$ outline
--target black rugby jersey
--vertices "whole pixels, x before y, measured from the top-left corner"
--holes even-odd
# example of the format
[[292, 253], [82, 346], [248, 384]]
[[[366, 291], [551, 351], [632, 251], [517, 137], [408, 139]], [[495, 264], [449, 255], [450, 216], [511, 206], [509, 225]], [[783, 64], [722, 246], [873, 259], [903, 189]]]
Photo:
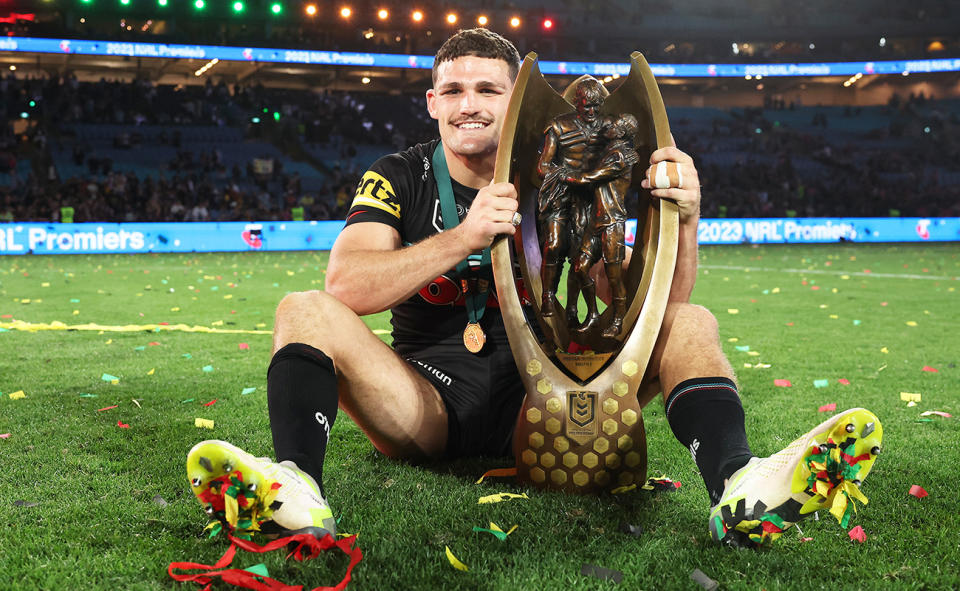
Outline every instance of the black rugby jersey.
[[[345, 224], [375, 222], [387, 224], [397, 230], [404, 246], [414, 244], [444, 229], [437, 185], [432, 168], [432, 156], [440, 140], [434, 140], [378, 159], [361, 178]], [[411, 354], [427, 346], [438, 344], [450, 344], [463, 348], [462, 335], [468, 321], [464, 298], [456, 270], [451, 269], [425, 286], [416, 295], [392, 308], [393, 347], [403, 355]], [[480, 323], [487, 335], [488, 344], [508, 345], [493, 283], [491, 283], [486, 310]], [[452, 181], [458, 217], [463, 220], [478, 191]]]

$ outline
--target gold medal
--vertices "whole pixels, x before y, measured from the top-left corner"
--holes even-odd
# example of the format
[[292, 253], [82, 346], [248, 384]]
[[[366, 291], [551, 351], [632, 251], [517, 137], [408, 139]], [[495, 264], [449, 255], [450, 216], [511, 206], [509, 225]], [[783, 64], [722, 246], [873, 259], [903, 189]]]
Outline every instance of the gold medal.
[[466, 349], [472, 353], [479, 353], [483, 347], [486, 341], [486, 335], [478, 323], [468, 323], [463, 333], [463, 342]]

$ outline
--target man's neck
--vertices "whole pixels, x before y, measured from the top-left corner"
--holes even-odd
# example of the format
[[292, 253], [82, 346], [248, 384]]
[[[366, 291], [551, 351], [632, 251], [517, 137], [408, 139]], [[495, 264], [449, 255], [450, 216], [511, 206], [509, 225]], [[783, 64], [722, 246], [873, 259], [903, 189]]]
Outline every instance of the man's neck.
[[466, 156], [453, 153], [445, 144], [444, 152], [450, 176], [454, 180], [467, 187], [479, 189], [489, 185], [493, 178], [495, 165], [496, 153], [471, 156]]

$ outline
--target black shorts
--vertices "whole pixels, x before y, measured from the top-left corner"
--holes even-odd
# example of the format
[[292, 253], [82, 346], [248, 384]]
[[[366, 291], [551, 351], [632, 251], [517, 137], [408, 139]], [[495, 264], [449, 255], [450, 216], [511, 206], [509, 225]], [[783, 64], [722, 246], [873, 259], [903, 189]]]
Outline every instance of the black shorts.
[[525, 391], [508, 345], [488, 341], [479, 354], [472, 354], [461, 345], [435, 345], [406, 356], [407, 362], [434, 385], [444, 402], [448, 415], [448, 442], [445, 456], [450, 459], [462, 457], [491, 456], [512, 456], [512, 439], [517, 417], [523, 402]]

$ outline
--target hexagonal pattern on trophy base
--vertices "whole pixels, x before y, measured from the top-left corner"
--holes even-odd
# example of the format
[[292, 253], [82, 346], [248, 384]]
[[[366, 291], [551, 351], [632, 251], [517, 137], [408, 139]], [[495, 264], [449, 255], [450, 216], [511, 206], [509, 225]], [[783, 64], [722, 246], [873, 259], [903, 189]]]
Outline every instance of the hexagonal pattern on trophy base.
[[[540, 375], [535, 375], [535, 390], [527, 395], [517, 423], [516, 447], [518, 479], [534, 486], [581, 494], [594, 494], [644, 482], [646, 478], [647, 456], [645, 433], [641, 410], [635, 395], [626, 391], [626, 383], [616, 380], [600, 391], [563, 390], [568, 385], [553, 383]], [[541, 367], [537, 364], [526, 364], [527, 373]], [[633, 367], [627, 364], [626, 371], [633, 371]]]

